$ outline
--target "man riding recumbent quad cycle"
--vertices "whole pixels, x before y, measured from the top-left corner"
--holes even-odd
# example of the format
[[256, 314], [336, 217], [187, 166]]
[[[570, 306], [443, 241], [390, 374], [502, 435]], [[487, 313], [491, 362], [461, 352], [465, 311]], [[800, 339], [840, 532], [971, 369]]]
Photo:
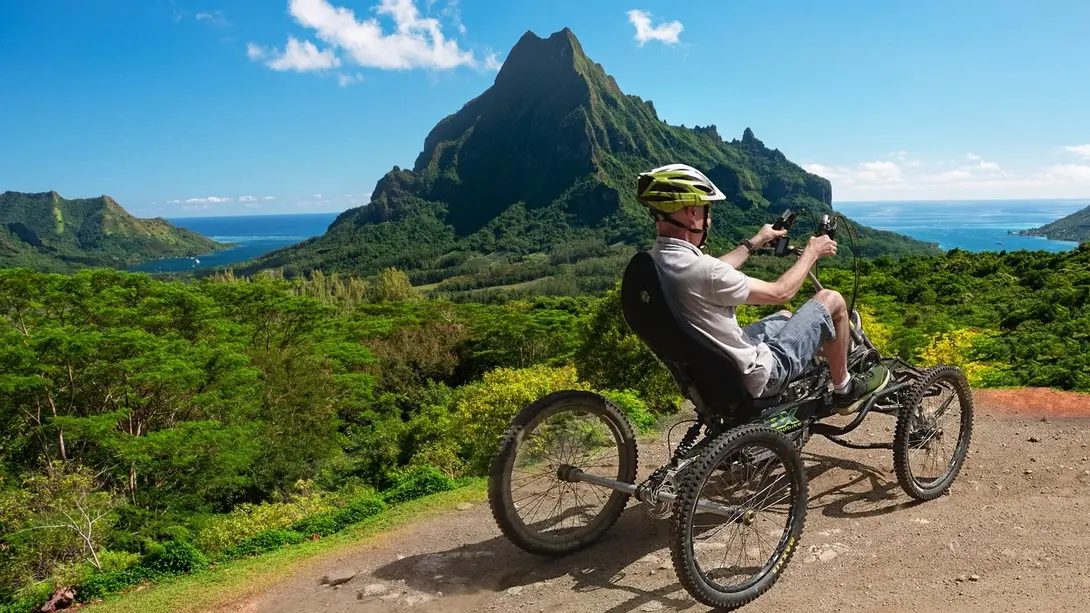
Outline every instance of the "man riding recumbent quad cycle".
[[[847, 368], [855, 374], [883, 364], [891, 374], [888, 384], [862, 401], [852, 421], [839, 427], [822, 420], [839, 415], [833, 399], [834, 382], [826, 359], [816, 356], [777, 395], [756, 398], [748, 391], [736, 361], [680, 314], [677, 298], [664, 289], [662, 269], [647, 251], [632, 257], [622, 277], [621, 296], [625, 321], [673, 376], [683, 396], [695, 405], [695, 417], [667, 462], [637, 483], [637, 444], [631, 423], [619, 408], [599, 394], [577, 390], [554, 392], [521, 409], [503, 435], [489, 473], [489, 497], [493, 515], [503, 533], [520, 548], [537, 555], [560, 556], [583, 549], [604, 535], [622, 513], [631, 495], [645, 503], [650, 517], [673, 520], [671, 547], [673, 566], [682, 585], [699, 603], [729, 609], [747, 604], [772, 587], [800, 544], [808, 501], [808, 481], [800, 451], [814, 433], [847, 447], [891, 449], [899, 484], [914, 500], [932, 500], [947, 491], [963, 464], [970, 442], [973, 414], [971, 390], [963, 371], [953, 366], [917, 368], [897, 358], [883, 357], [870, 341], [854, 308], [849, 307], [850, 337]], [[892, 443], [854, 443], [840, 437], [856, 429], [872, 411], [897, 417]], [[790, 245], [785, 232], [780, 232], [773, 251], [778, 256], [802, 255], [802, 249]], [[835, 237], [838, 225], [826, 214], [814, 234]], [[787, 210], [773, 228], [789, 231], [797, 213]], [[823, 289], [812, 267], [806, 273], [816, 290]]]

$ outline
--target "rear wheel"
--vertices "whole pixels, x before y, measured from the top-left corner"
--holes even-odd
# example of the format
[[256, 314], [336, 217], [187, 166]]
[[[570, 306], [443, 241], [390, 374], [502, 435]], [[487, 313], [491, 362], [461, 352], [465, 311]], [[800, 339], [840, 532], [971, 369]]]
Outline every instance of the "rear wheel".
[[778, 431], [760, 424], [752, 424], [733, 429], [723, 434], [708, 447], [682, 481], [677, 501], [672, 549], [673, 564], [679, 580], [689, 593], [702, 604], [723, 609], [733, 609], [747, 604], [772, 587], [792, 557], [802, 533], [807, 506], [807, 480], [802, 459], [794, 443]]
[[634, 484], [637, 470], [637, 449], [632, 427], [625, 415], [613, 404], [598, 394], [573, 390], [553, 393], [525, 407], [514, 419], [502, 438], [491, 465], [489, 481], [489, 499], [493, 515], [502, 532], [515, 544], [526, 551], [541, 555], [560, 556], [582, 549], [600, 538], [621, 515], [631, 495], [586, 482], [575, 482], [559, 478], [562, 468], [575, 467], [586, 473]]
[[900, 486], [913, 498], [924, 501], [934, 499], [947, 491], [963, 465], [971, 439], [973, 416], [973, 400], [970, 386], [964, 373], [955, 366], [939, 366], [927, 370], [922, 378], [909, 389], [899, 413], [894, 442], [894, 464]]

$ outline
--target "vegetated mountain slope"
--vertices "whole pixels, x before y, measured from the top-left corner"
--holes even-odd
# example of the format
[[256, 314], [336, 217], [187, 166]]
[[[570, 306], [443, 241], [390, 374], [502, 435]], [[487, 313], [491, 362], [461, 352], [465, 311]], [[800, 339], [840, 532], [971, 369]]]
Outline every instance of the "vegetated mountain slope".
[[65, 199], [56, 192], [26, 193], [8, 191], [0, 195], [0, 267], [27, 267], [42, 271], [65, 272], [89, 266], [125, 268], [153, 258], [196, 255], [222, 249], [223, 245], [184, 228], [177, 228], [162, 218], [142, 219], [134, 217], [109, 196], [81, 199]]
[[1090, 206], [1078, 211], [1053, 222], [1039, 227], [1018, 232], [1019, 235], [1040, 236], [1055, 240], [1082, 242], [1090, 241]]
[[[747, 128], [741, 140], [723, 141], [714, 126], [673, 126], [660, 119], [652, 103], [622, 92], [613, 78], [586, 56], [574, 34], [567, 28], [543, 39], [528, 31], [514, 46], [491, 87], [433, 127], [411, 170], [395, 167], [377, 182], [370, 204], [341, 213], [324, 235], [272, 253], [244, 267], [243, 272], [279, 267], [288, 277], [312, 270], [372, 274], [389, 265], [411, 270], [414, 284], [437, 283], [457, 289], [519, 283], [543, 277], [613, 278], [633, 246], [649, 245], [655, 231], [649, 217], [635, 200], [634, 187], [637, 173], [667, 163], [684, 162], [702, 169], [729, 197], [714, 208], [712, 247], [725, 248], [787, 208], [806, 207], [811, 214], [832, 213], [830, 181], [805, 171], [777, 150], [768, 148]], [[857, 246], [863, 254], [937, 252], [937, 247], [896, 234], [861, 228]], [[804, 216], [799, 225], [812, 227], [810, 217]], [[564, 267], [581, 264], [585, 270]]]

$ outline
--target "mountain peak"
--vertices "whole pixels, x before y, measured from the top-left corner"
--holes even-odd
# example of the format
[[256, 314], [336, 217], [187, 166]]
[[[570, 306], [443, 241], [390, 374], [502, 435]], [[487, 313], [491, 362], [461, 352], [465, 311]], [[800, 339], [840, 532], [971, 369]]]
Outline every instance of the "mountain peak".
[[549, 86], [550, 82], [558, 80], [567, 81], [578, 74], [578, 64], [586, 59], [583, 49], [572, 31], [566, 27], [543, 39], [529, 30], [522, 36], [509, 53], [495, 80], [496, 86], [520, 86], [531, 80], [536, 80], [543, 86]]

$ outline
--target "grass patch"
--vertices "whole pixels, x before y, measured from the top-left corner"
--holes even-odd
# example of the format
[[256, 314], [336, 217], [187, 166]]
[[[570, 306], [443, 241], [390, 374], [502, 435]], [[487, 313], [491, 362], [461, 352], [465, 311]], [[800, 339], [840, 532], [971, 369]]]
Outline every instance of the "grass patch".
[[360, 545], [363, 540], [400, 526], [444, 512], [465, 501], [480, 502], [486, 499], [487, 479], [478, 477], [464, 487], [399, 504], [380, 514], [328, 537], [282, 548], [255, 557], [231, 561], [204, 572], [170, 579], [142, 590], [108, 596], [104, 601], [88, 607], [96, 613], [195, 613], [225, 606], [264, 591], [285, 578], [305, 568], [307, 564], [320, 556], [333, 554]]

